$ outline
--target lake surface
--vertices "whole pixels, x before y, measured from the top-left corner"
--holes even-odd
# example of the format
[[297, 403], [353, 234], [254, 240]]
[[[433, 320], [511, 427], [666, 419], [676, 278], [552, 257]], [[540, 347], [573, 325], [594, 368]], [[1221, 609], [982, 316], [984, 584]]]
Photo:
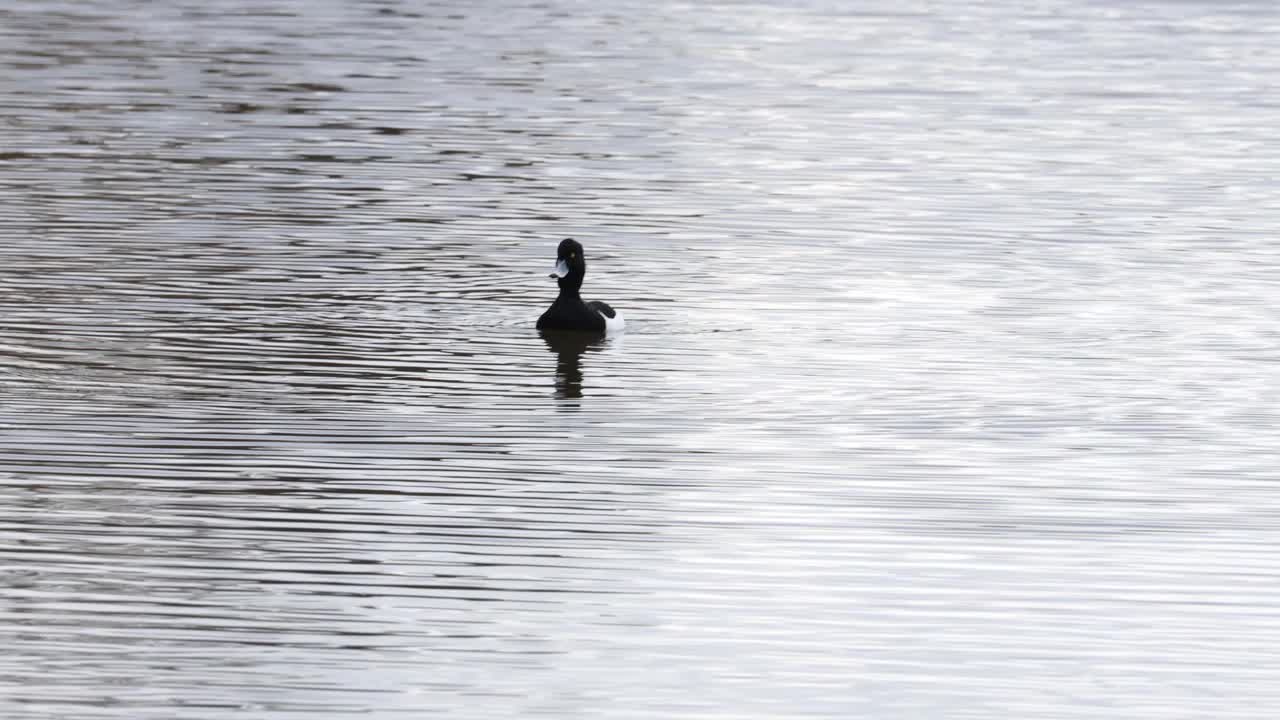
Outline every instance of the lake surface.
[[[0, 8], [0, 715], [8, 720], [288, 718], [1271, 718], [1280, 704], [1280, 244], [1280, 7], [1270, 2], [1047, 0], [1043, 2], [440, 2], [27, 0]], [[581, 343], [542, 339], [533, 324], [552, 298], [555, 245], [570, 235], [587, 246], [586, 297], [608, 300], [628, 318], [625, 334]]]

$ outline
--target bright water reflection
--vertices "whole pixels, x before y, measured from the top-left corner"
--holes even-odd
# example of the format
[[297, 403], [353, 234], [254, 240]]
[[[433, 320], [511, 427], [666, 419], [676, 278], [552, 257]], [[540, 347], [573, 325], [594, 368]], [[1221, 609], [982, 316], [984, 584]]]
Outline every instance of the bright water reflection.
[[[681, 3], [142, 2], [57, 0], [0, 8], [0, 230], [0, 679], [0, 716], [17, 719], [286, 717], [843, 717], [1268, 718], [1280, 701], [1279, 504], [1273, 491], [1278, 380], [1276, 195], [1280, 10], [1265, 2]], [[609, 300], [629, 318], [625, 336], [584, 342], [537, 335], [532, 323], [555, 293], [545, 270], [563, 236], [582, 239], [590, 260], [585, 296]]]

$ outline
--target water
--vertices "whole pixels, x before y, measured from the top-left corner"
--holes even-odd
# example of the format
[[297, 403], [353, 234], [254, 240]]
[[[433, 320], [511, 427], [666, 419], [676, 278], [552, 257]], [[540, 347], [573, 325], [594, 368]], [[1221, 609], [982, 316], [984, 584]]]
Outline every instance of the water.
[[[1269, 718], [1280, 701], [1280, 503], [1274, 490], [1280, 393], [1277, 96], [1280, 10], [1266, 2], [722, 2], [145, 2], [10, 2], [0, 14], [0, 537], [0, 708], [6, 720], [409, 717], [700, 718]], [[546, 275], [562, 236], [587, 246], [586, 297], [609, 300], [629, 321], [623, 336], [580, 342], [543, 341], [532, 325], [555, 291]]]

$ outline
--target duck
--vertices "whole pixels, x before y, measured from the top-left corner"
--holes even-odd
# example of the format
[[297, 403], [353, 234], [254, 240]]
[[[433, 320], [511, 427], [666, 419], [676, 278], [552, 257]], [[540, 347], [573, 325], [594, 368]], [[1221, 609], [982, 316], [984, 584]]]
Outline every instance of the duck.
[[599, 301], [584, 302], [579, 294], [585, 276], [586, 266], [583, 245], [571, 238], [566, 238], [558, 245], [556, 266], [550, 277], [556, 279], [559, 287], [559, 295], [552, 304], [539, 318], [536, 325], [538, 330], [574, 331], [609, 334], [620, 330], [626, 325], [622, 316], [607, 303]]

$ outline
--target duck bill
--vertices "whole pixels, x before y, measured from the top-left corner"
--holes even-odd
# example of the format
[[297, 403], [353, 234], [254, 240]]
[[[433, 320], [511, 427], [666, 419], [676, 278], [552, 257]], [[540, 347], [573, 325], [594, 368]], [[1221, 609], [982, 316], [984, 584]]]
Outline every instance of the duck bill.
[[557, 263], [554, 270], [549, 277], [558, 279], [563, 278], [569, 274], [569, 267], [566, 261], [561, 258]]

